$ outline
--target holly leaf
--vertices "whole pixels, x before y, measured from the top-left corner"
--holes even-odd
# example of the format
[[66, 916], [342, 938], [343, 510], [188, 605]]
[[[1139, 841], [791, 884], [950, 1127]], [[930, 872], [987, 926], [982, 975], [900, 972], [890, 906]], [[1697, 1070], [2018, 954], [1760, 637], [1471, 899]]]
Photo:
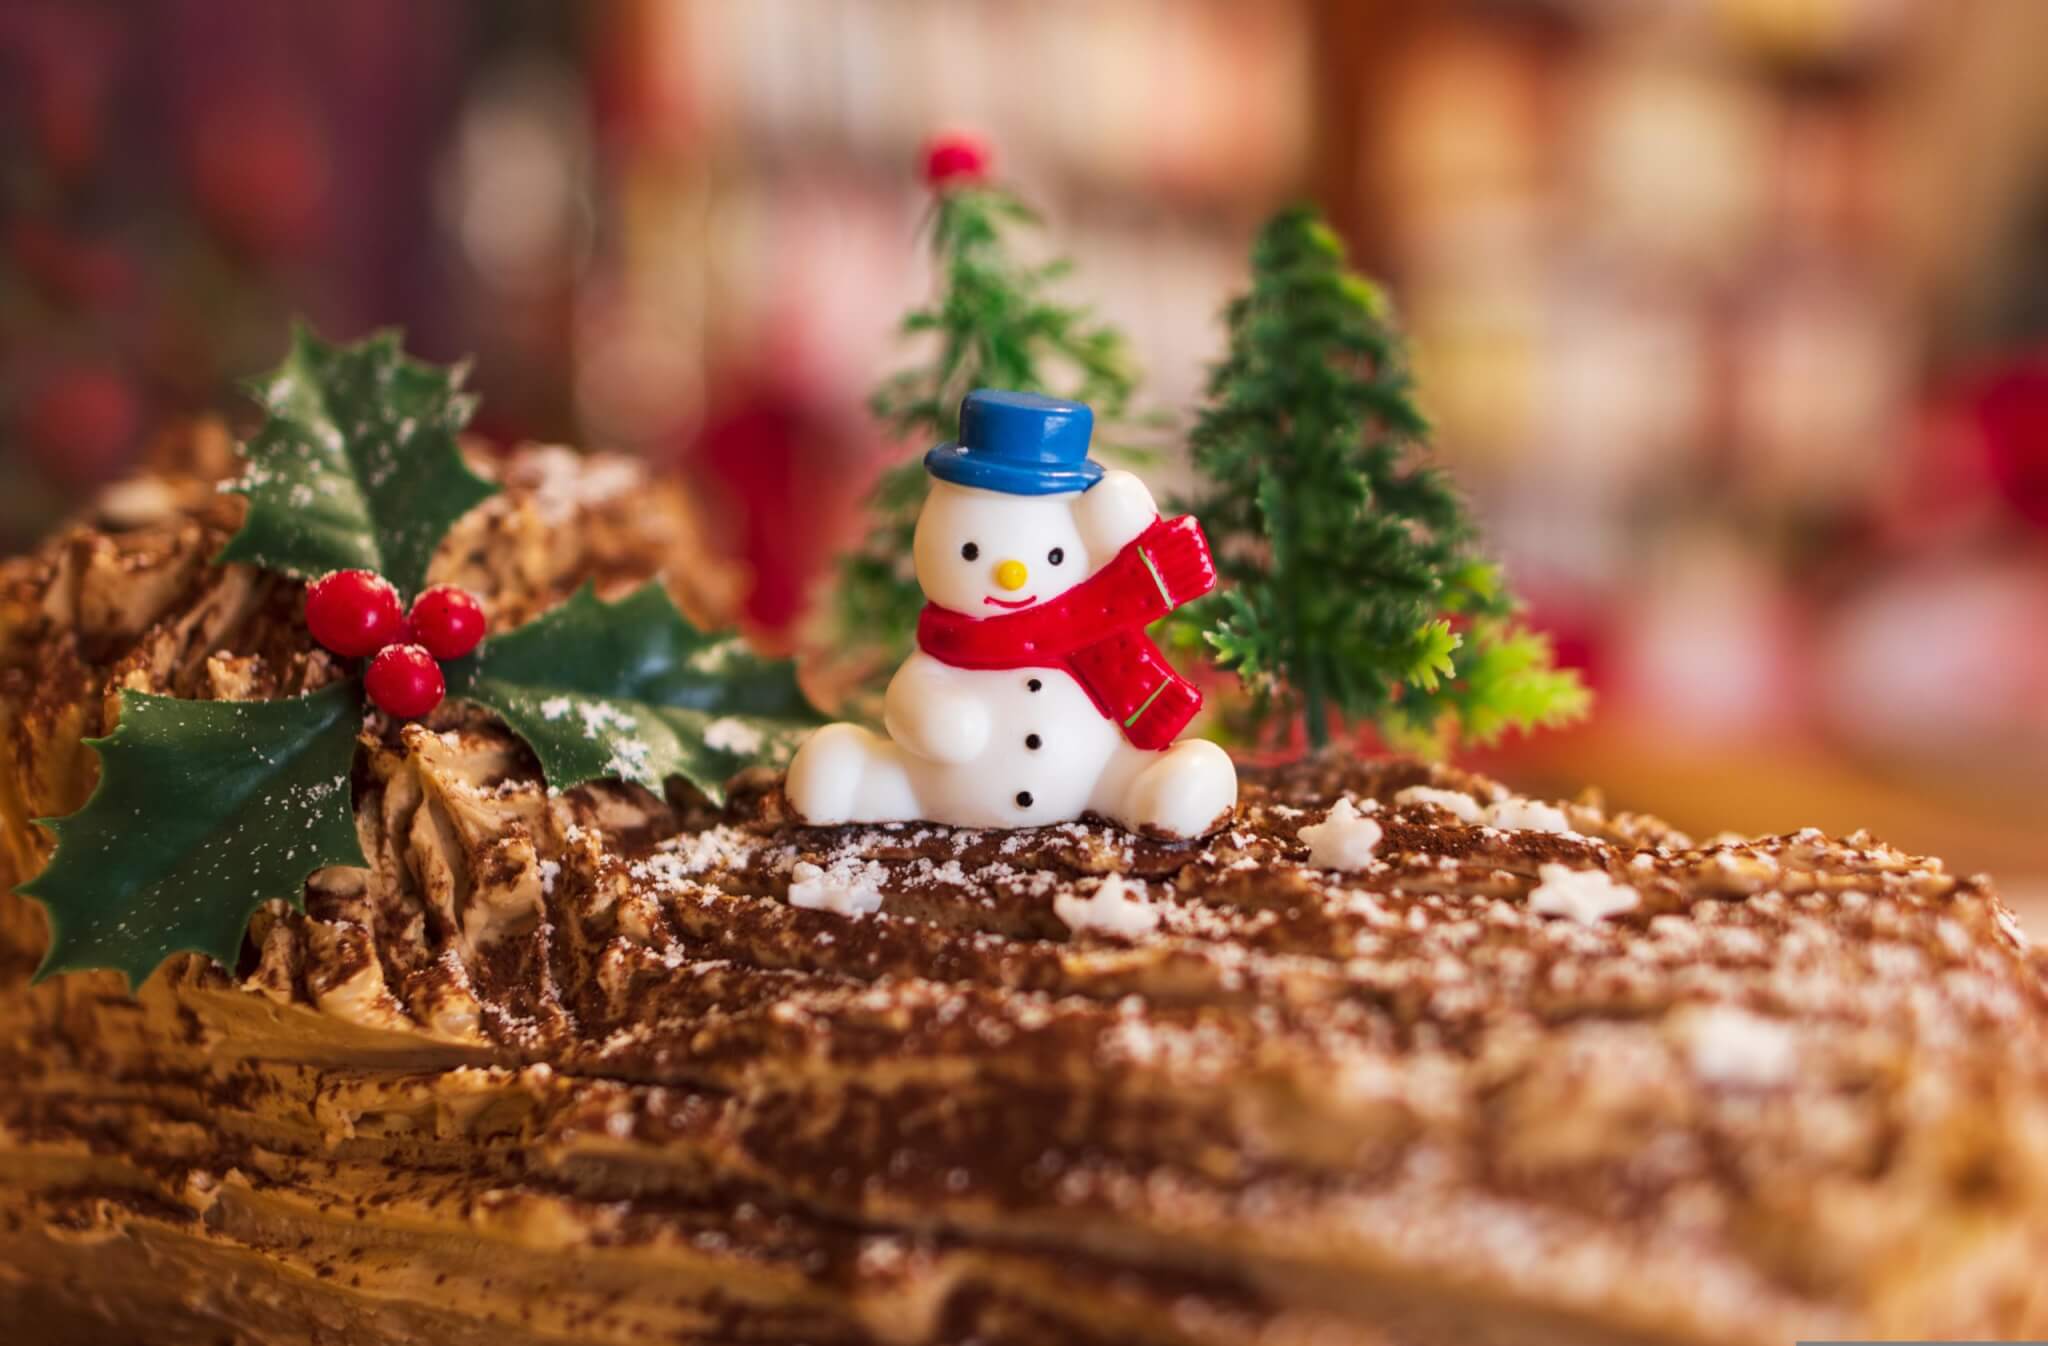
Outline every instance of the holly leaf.
[[473, 413], [476, 398], [460, 390], [467, 366], [438, 367], [406, 358], [397, 331], [383, 331], [351, 346], [325, 343], [302, 324], [295, 324], [286, 360], [248, 388], [268, 414], [262, 429], [241, 448], [249, 468], [230, 489], [250, 499], [246, 521], [217, 559], [251, 563], [307, 579], [350, 567], [371, 570], [392, 582], [408, 600], [423, 586], [429, 561], [453, 522], [499, 489], [468, 470], [454, 438]]
[[43, 872], [17, 890], [45, 905], [52, 929], [51, 946], [35, 977], [86, 969], [119, 970], [134, 989], [172, 954], [192, 950], [233, 966], [250, 916], [265, 901], [279, 897], [301, 907], [306, 876], [325, 865], [363, 865], [351, 804], [350, 777], [361, 716], [359, 687], [349, 681], [300, 698], [247, 702], [197, 701], [123, 691], [118, 726], [110, 736], [88, 741], [102, 760], [99, 784], [83, 808], [66, 818], [39, 820], [57, 836], [58, 848]]
[[724, 781], [746, 765], [784, 765], [807, 730], [821, 720], [797, 686], [793, 663], [754, 655], [735, 635], [707, 635], [688, 624], [658, 580], [609, 605], [597, 599], [591, 586], [511, 633], [492, 637], [476, 655], [449, 669], [450, 692], [496, 712], [533, 747], [551, 787], [561, 791], [594, 779], [617, 778], [660, 792], [669, 776], [682, 776], [718, 803]]

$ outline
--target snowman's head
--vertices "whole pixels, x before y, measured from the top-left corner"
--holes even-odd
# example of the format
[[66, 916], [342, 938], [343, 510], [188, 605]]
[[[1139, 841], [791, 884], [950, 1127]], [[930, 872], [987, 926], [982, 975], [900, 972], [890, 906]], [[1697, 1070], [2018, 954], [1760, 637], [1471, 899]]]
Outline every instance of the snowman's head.
[[938, 606], [972, 617], [991, 617], [1031, 608], [1071, 588], [1112, 557], [1092, 555], [1085, 540], [1080, 507], [1084, 492], [1037, 495], [1008, 494], [935, 479], [916, 526], [914, 549], [915, 574], [926, 597]]

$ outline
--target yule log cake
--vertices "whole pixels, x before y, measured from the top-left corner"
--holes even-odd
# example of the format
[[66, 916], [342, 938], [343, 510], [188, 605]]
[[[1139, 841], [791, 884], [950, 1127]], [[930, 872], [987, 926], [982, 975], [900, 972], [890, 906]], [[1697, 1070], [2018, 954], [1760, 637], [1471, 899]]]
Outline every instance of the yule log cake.
[[[577, 1343], [627, 1342], [1748, 1343], [1831, 1337], [2043, 1335], [2048, 1323], [2048, 991], [2043, 964], [1988, 886], [1860, 835], [1696, 843], [1651, 819], [1522, 798], [1450, 768], [1336, 757], [1248, 778], [1232, 825], [1203, 842], [1170, 846], [1091, 824], [1004, 833], [794, 826], [769, 775], [736, 781], [725, 806], [603, 783], [550, 795], [521, 742], [483, 713], [447, 708], [423, 725], [366, 719], [353, 805], [368, 867], [320, 870], [300, 912], [276, 902], [256, 919], [237, 967], [182, 955], [130, 997], [112, 973], [72, 973], [29, 986], [48, 936], [40, 906], [9, 895], [0, 924], [0, 1315], [15, 1341]], [[1, 800], [8, 885], [35, 875], [51, 843], [31, 821], [81, 804], [118, 687], [224, 700], [296, 695], [338, 675], [301, 629], [296, 583], [213, 561], [242, 503], [175, 471], [124, 486], [92, 517], [0, 571]], [[460, 525], [433, 565], [487, 600], [494, 624], [521, 621], [592, 579], [609, 594], [665, 572], [686, 611], [717, 605], [723, 580], [690, 557], [684, 502], [622, 462], [531, 449], [481, 466], [507, 487]]]

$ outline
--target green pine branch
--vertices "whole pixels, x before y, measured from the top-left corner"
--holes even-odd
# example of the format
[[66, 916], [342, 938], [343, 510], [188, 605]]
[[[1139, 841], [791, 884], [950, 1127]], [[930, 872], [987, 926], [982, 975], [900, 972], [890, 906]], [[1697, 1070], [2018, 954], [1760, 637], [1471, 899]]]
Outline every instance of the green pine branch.
[[1101, 424], [1124, 417], [1138, 380], [1125, 337], [1081, 308], [1051, 298], [1051, 289], [1070, 270], [1067, 261], [1027, 265], [1012, 254], [1014, 234], [1040, 224], [1035, 213], [1005, 189], [977, 184], [944, 189], [936, 197], [928, 229], [937, 282], [931, 300], [907, 314], [898, 327], [902, 336], [931, 343], [930, 358], [888, 376], [872, 394], [869, 407], [893, 439], [915, 452], [880, 476], [867, 501], [871, 524], [861, 543], [840, 563], [835, 608], [842, 646], [868, 655], [884, 678], [909, 651], [923, 598], [912, 571], [912, 538], [927, 486], [921, 459], [925, 448], [957, 437], [959, 400], [978, 386], [1065, 396], [1091, 404]]
[[1556, 669], [1548, 640], [1513, 624], [1519, 604], [1481, 553], [1464, 503], [1447, 476], [1428, 462], [1429, 425], [1416, 406], [1404, 342], [1383, 292], [1346, 268], [1342, 245], [1312, 209], [1297, 206], [1272, 219], [1253, 246], [1251, 288], [1226, 309], [1230, 346], [1208, 381], [1208, 400], [1190, 437], [1191, 457], [1205, 484], [1191, 506], [1214, 544], [1224, 587], [1175, 616], [1169, 635], [1178, 647], [1206, 642], [1219, 666], [1240, 676], [1254, 721], [1269, 726], [1299, 716], [1312, 747], [1329, 742], [1336, 721], [1375, 722], [1389, 738], [1408, 743], [1491, 742], [1508, 729], [1560, 724], [1585, 714], [1589, 696], [1573, 672]]

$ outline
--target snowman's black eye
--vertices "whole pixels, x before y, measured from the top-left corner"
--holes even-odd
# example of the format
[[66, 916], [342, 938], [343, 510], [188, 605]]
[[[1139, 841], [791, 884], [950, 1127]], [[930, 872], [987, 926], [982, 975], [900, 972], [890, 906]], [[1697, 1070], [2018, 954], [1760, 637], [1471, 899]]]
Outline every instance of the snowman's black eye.
[[977, 544], [970, 541], [961, 547], [961, 555], [965, 561], [973, 562], [979, 557], [979, 548]]
[[1050, 565], [1057, 566], [1063, 563], [1064, 557], [1064, 552], [1063, 548], [1055, 547], [1048, 553], [1048, 561]]

